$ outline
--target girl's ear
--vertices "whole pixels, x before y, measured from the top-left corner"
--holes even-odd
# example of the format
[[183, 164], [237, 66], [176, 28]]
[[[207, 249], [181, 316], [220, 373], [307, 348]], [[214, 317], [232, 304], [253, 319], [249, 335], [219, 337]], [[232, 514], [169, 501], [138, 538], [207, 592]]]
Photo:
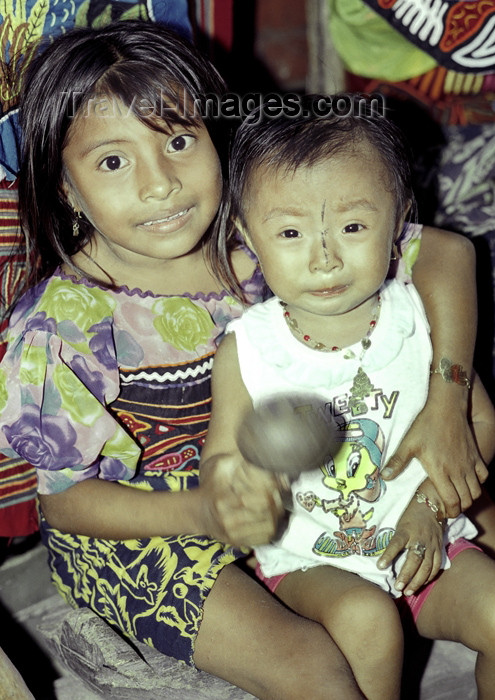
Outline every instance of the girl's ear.
[[77, 197], [71, 184], [67, 177], [64, 177], [60, 186], [60, 193], [61, 198], [65, 200], [73, 210], [80, 210], [81, 208], [77, 201]]
[[241, 234], [246, 244], [253, 253], [256, 254], [251, 238], [247, 229], [241, 222], [238, 218], [234, 222], [236, 227]]

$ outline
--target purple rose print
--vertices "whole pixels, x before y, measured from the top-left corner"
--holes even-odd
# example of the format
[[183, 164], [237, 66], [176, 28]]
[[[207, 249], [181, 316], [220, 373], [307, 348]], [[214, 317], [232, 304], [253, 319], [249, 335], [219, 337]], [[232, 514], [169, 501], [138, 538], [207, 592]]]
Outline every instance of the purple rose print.
[[113, 370], [116, 366], [116, 353], [112, 330], [112, 320], [109, 318], [92, 326], [89, 331], [96, 334], [91, 339], [89, 343], [89, 347], [99, 362], [105, 367]]
[[27, 332], [32, 331], [44, 331], [48, 333], [55, 334], [57, 330], [57, 325], [55, 319], [51, 318], [46, 318], [46, 312], [42, 311], [37, 313], [30, 319], [26, 323], [25, 328]]
[[75, 447], [76, 433], [65, 416], [40, 415], [39, 408], [33, 405], [24, 408], [22, 416], [12, 425], [3, 427], [4, 432], [12, 448], [23, 458], [34, 466], [52, 470], [75, 466], [79, 464], [81, 459], [81, 454]]
[[48, 283], [48, 280], [45, 281], [27, 291], [20, 299], [16, 305], [11, 317], [11, 324], [12, 326], [25, 316], [28, 312], [38, 301]]
[[70, 368], [78, 378], [100, 402], [104, 403], [105, 395], [105, 384], [103, 374], [99, 371], [89, 368], [85, 357], [80, 355], [75, 355], [70, 364]]
[[248, 300], [253, 303], [265, 300], [272, 296], [272, 294], [265, 282], [260, 267], [257, 267], [254, 272], [251, 278], [242, 282], [241, 287]]
[[105, 479], [110, 480], [129, 479], [130, 476], [128, 468], [123, 463], [123, 462], [117, 459], [109, 457], [103, 457], [100, 462], [100, 472], [105, 475]]

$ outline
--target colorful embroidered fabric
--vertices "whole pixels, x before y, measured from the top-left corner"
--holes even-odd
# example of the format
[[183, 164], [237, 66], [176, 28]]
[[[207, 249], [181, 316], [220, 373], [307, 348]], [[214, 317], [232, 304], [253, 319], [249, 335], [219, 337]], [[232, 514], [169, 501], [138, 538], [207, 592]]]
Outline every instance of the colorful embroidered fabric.
[[349, 73], [349, 89], [373, 92], [414, 100], [424, 106], [439, 123], [460, 125], [490, 123], [494, 121], [495, 79], [495, 45], [492, 40], [495, 30], [495, 0], [479, 0], [475, 2], [440, 2], [435, 8], [421, 0], [328, 0], [330, 5], [330, 31], [334, 45]]
[[492, 73], [495, 69], [495, 45], [493, 39], [495, 32], [495, 0], [445, 0], [429, 4], [423, 0], [363, 0], [370, 8], [381, 16], [396, 30], [446, 69], [461, 72]]
[[[159, 297], [136, 290], [121, 289], [112, 291], [87, 282], [66, 277], [59, 271], [26, 293], [13, 312], [7, 336], [8, 348], [0, 368], [0, 447], [34, 464], [38, 470], [39, 492], [44, 493], [58, 492], [85, 478], [93, 477], [128, 480], [134, 476], [138, 462], [159, 471], [196, 466], [209, 415], [209, 389], [198, 399], [200, 387], [207, 388], [216, 345], [227, 321], [241, 313], [241, 305], [226, 293], [192, 297]], [[258, 299], [262, 281], [254, 280], [253, 300]], [[163, 457], [165, 452], [174, 454], [165, 467]], [[155, 417], [151, 415], [150, 401], [158, 406]]]

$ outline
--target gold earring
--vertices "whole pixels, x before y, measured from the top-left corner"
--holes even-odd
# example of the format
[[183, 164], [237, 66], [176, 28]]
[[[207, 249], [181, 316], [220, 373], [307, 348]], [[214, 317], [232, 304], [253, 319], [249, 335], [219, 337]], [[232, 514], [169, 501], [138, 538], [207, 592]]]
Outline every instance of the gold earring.
[[81, 214], [78, 210], [77, 212], [74, 210], [75, 215], [73, 219], [72, 231], [73, 237], [78, 237], [80, 232], [79, 219], [81, 218]]

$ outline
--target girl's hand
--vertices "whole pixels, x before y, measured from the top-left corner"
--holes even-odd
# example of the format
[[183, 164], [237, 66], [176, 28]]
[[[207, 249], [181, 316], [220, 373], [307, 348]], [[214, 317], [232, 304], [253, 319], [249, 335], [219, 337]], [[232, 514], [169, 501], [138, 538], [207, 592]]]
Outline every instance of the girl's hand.
[[395, 478], [407, 465], [413, 457], [417, 458], [426, 470], [436, 489], [447, 517], [455, 517], [468, 508], [481, 495], [481, 484], [488, 478], [488, 471], [479, 453], [471, 428], [467, 420], [467, 391], [465, 387], [439, 381], [437, 377], [436, 381], [435, 394], [431, 391], [429, 400], [410, 428], [399, 447], [382, 470], [382, 477], [387, 480]]
[[414, 593], [422, 586], [430, 582], [437, 574], [441, 567], [442, 557], [443, 529], [438, 521], [434, 512], [424, 503], [420, 503], [414, 497], [399, 521], [394, 535], [384, 553], [377, 562], [378, 568], [383, 569], [389, 566], [402, 551], [407, 551], [407, 557], [397, 577], [395, 585], [396, 590], [403, 591], [406, 596]]
[[280, 490], [276, 479], [273, 475], [246, 462], [238, 455], [225, 454], [213, 456], [201, 464], [201, 514], [204, 525], [203, 531], [213, 538], [239, 546], [254, 546], [267, 543], [273, 538], [277, 530], [278, 523], [284, 512]]

